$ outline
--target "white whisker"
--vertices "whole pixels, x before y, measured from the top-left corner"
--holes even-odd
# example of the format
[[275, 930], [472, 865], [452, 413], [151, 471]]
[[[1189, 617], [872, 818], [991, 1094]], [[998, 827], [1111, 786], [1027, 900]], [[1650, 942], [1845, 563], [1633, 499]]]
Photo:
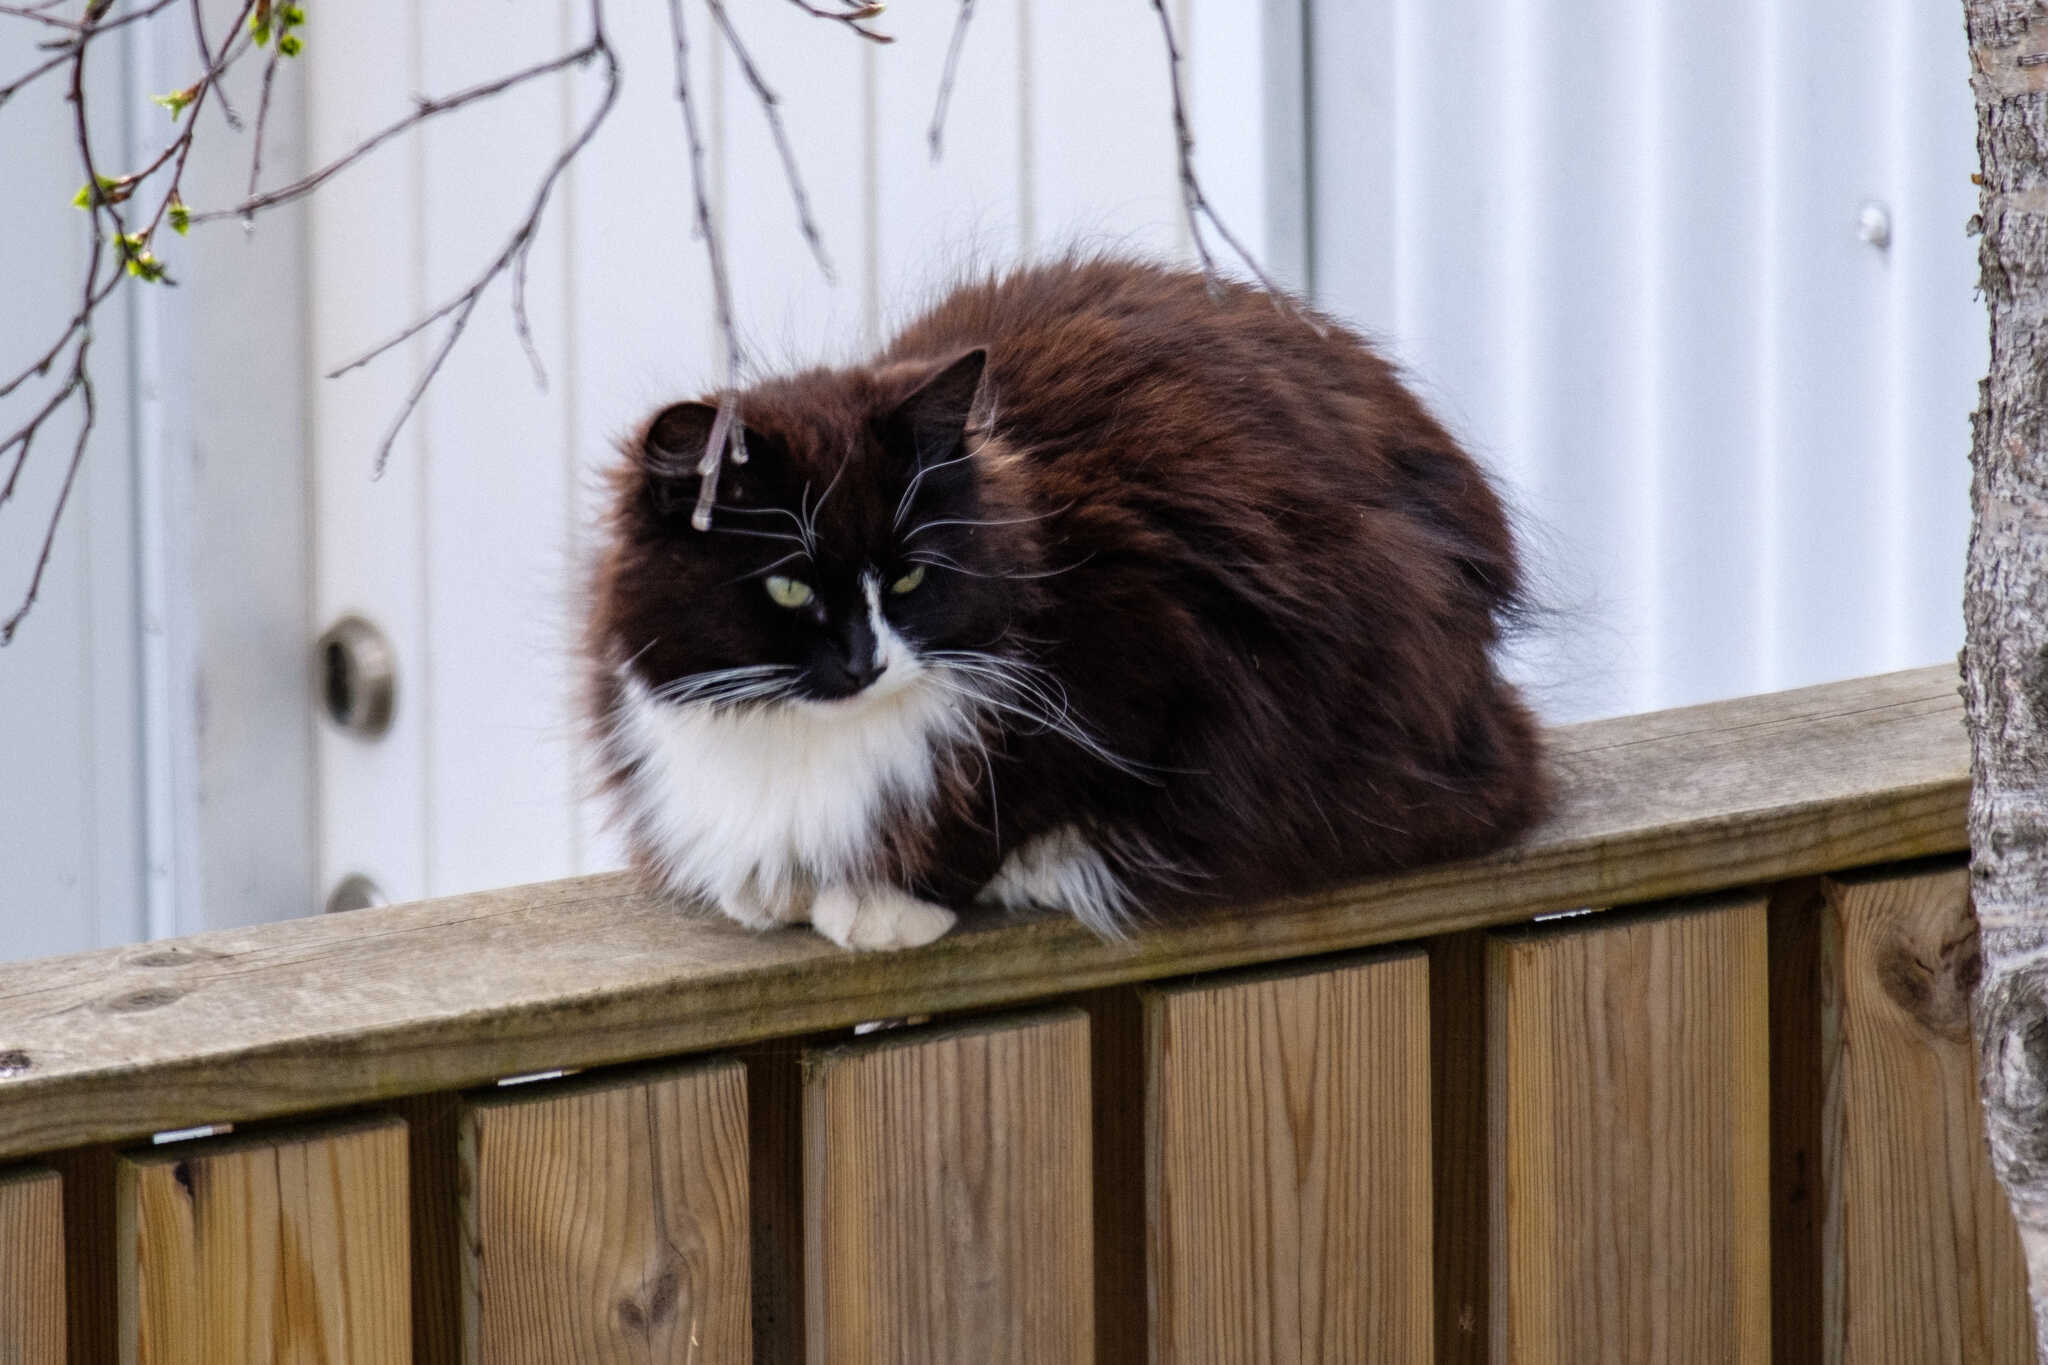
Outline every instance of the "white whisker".
[[1072, 503], [1041, 513], [1017, 518], [992, 519], [948, 518], [921, 523], [903, 536], [905, 543], [927, 531], [953, 526], [972, 527], [992, 527], [1025, 524], [1056, 516], [1070, 509]]
[[973, 458], [974, 451], [970, 451], [955, 458], [920, 467], [908, 484], [897, 506], [892, 523], [892, 529], [900, 529], [904, 519], [908, 513], [916, 493], [926, 476], [935, 471], [961, 463]]

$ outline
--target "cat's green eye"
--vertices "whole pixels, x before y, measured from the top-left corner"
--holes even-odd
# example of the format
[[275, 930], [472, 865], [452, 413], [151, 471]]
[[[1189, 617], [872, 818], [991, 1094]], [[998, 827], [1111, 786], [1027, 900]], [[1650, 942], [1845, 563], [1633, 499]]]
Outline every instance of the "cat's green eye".
[[926, 566], [919, 564], [891, 584], [891, 592], [895, 594], [908, 594], [921, 585], [926, 576]]
[[813, 601], [815, 594], [809, 585], [799, 580], [779, 575], [771, 575], [765, 579], [765, 586], [769, 596], [776, 605], [788, 609], [799, 609]]

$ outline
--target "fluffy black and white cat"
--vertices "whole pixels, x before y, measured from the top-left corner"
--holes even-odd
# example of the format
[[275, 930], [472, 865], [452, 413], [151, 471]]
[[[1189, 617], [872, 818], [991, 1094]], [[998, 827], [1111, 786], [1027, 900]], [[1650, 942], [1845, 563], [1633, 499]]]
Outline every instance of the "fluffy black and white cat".
[[1130, 260], [1092, 259], [1045, 265], [958, 288], [865, 365], [773, 378], [737, 396], [747, 460], [722, 465], [708, 530], [693, 527], [699, 462], [718, 416], [713, 402], [680, 402], [649, 420], [618, 467], [587, 643], [596, 745], [637, 865], [664, 889], [756, 927], [806, 922], [845, 947], [894, 949], [938, 938], [971, 903], [1054, 906], [1111, 935], [1169, 910], [1256, 899], [1501, 845], [1538, 817], [1547, 795], [1536, 726], [1491, 657], [1521, 585], [1502, 503], [1481, 471], [1358, 336], [1253, 289]]

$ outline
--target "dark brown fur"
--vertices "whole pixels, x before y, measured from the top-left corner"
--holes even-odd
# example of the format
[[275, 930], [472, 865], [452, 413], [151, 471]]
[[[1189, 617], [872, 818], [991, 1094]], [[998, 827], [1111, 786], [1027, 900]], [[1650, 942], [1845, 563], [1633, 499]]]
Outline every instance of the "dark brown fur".
[[[988, 355], [969, 423], [971, 483], [945, 492], [982, 524], [947, 528], [933, 541], [958, 567], [919, 609], [937, 613], [916, 630], [1025, 656], [1064, 686], [1070, 714], [1128, 767], [1124, 771], [1042, 726], [990, 722], [989, 759], [958, 763], [932, 808], [895, 812], [869, 869], [954, 907], [969, 902], [1011, 850], [1036, 834], [1072, 823], [1103, 847], [1143, 911], [1267, 896], [1498, 847], [1529, 826], [1547, 801], [1537, 727], [1491, 658], [1522, 585], [1507, 517], [1485, 474], [1352, 332], [1240, 285], [1213, 292], [1198, 275], [1119, 259], [1050, 264], [960, 288], [906, 328], [871, 365], [774, 379], [740, 396], [753, 461], [723, 470], [734, 528], [748, 507], [796, 506], [839, 479], [818, 518], [819, 540], [876, 554], [917, 458], [891, 415], [947, 364], [980, 347]], [[625, 659], [650, 686], [771, 651], [804, 649], [728, 584], [783, 551], [771, 541], [690, 531], [685, 522], [704, 417], [670, 408], [638, 437], [621, 472], [590, 638], [601, 726], [619, 703], [612, 669]], [[605, 765], [620, 780], [635, 760], [611, 745]]]

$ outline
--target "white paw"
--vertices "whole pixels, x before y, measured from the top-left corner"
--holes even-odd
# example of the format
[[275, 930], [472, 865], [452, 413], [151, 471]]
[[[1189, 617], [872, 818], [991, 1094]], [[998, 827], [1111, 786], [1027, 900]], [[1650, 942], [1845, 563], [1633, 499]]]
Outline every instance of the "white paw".
[[769, 882], [756, 871], [737, 884], [726, 887], [717, 897], [718, 907], [726, 917], [750, 929], [763, 931], [805, 922], [813, 890], [808, 879], [790, 878]]
[[1104, 937], [1120, 937], [1126, 930], [1129, 897], [1105, 858], [1074, 826], [1066, 825], [1037, 836], [1007, 855], [994, 878], [979, 893], [978, 900], [1013, 910], [1039, 908], [1066, 911]]
[[889, 950], [923, 946], [943, 936], [956, 922], [956, 916], [949, 910], [890, 887], [856, 889], [840, 886], [819, 891], [811, 907], [811, 922], [816, 931], [842, 947], [859, 950]]

